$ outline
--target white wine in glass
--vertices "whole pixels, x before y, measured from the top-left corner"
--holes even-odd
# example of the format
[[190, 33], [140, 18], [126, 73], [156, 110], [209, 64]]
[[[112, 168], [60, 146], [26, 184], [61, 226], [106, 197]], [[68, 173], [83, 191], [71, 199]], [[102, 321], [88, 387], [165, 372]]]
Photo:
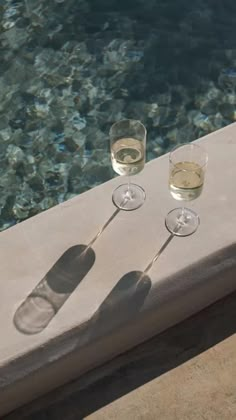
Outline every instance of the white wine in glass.
[[110, 146], [112, 167], [116, 173], [122, 176], [128, 176], [128, 183], [120, 185], [113, 193], [112, 199], [114, 203], [119, 209], [128, 210], [134, 210], [140, 207], [144, 203], [146, 195], [142, 187], [136, 184], [130, 182], [130, 176], [135, 175], [143, 169], [145, 164], [146, 142], [146, 129], [140, 121], [125, 119], [113, 124], [110, 130]]
[[[206, 151], [201, 147], [193, 143], [179, 145], [170, 153], [169, 160], [169, 190], [174, 199], [181, 201], [191, 201], [199, 197], [203, 188], [206, 168], [208, 157]], [[180, 236], [186, 236], [190, 235], [196, 231], [200, 223], [199, 216], [192, 210], [185, 207], [182, 207], [171, 210], [166, 217], [166, 227], [171, 233]]]
[[143, 145], [141, 142], [133, 138], [122, 138], [124, 139], [119, 139], [114, 143], [112, 145], [111, 150], [111, 154], [112, 164], [114, 171], [120, 175], [128, 175], [126, 176], [134, 175], [141, 171], [144, 167], [145, 163], [145, 153]]
[[204, 171], [199, 164], [194, 162], [190, 162], [186, 161], [177, 163], [175, 167], [172, 169], [169, 180], [169, 186], [171, 194], [176, 200], [187, 201], [193, 200], [200, 196], [203, 188], [204, 178]]

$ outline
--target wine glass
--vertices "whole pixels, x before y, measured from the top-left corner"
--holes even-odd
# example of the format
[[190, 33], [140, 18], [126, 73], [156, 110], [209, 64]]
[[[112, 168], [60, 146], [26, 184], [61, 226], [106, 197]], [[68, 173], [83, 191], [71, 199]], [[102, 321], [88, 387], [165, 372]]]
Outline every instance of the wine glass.
[[110, 140], [111, 158], [112, 166], [115, 172], [120, 175], [128, 175], [128, 183], [123, 184], [116, 188], [112, 195], [113, 203], [120, 209], [129, 211], [137, 209], [144, 203], [146, 195], [142, 187], [136, 184], [130, 182], [130, 176], [139, 173], [144, 168], [145, 162], [146, 140], [146, 129], [140, 121], [129, 119], [124, 119], [112, 125], [110, 132]]
[[[199, 197], [202, 191], [204, 182], [205, 174], [208, 158], [206, 151], [199, 145], [192, 143], [182, 144], [174, 148], [169, 157], [169, 190], [174, 199], [181, 201], [190, 201]], [[187, 236], [193, 234], [197, 229], [200, 222], [198, 214], [194, 212], [195, 211], [184, 207], [174, 209], [169, 212], [166, 218], [166, 228], [173, 234], [180, 236]]]

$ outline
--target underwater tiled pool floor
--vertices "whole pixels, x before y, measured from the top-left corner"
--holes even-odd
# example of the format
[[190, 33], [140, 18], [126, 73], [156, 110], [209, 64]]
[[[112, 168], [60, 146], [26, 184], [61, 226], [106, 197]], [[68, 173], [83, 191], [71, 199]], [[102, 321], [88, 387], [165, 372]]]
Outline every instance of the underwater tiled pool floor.
[[1, 51], [0, 80], [0, 166], [1, 209], [0, 230], [5, 229], [115, 176], [111, 168], [108, 139], [109, 128], [114, 121], [128, 117], [142, 120], [148, 129], [147, 160], [151, 160], [169, 150], [176, 144], [190, 141], [231, 123], [236, 120], [236, 57], [234, 16], [236, 12], [236, 2], [231, 0], [223, 2], [194, 0], [160, 1], [127, 0], [117, 1], [102, 0], [98, 3], [88, 0], [28, 0], [22, 1], [0, 0], [0, 47]]

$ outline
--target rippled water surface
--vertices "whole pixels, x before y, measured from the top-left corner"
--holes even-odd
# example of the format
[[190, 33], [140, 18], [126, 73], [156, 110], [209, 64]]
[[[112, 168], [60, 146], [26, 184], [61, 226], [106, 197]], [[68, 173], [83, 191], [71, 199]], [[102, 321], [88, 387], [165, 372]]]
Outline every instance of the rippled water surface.
[[1, 51], [0, 72], [0, 207], [1, 211], [0, 230], [4, 229], [107, 180], [114, 176], [111, 166], [109, 153], [108, 132], [112, 123], [122, 118], [133, 118], [141, 120], [148, 129], [147, 161], [168, 151], [176, 144], [189, 141], [236, 121], [236, 2], [231, 0], [137, 0], [66, 0], [0, 0], [0, 47]]

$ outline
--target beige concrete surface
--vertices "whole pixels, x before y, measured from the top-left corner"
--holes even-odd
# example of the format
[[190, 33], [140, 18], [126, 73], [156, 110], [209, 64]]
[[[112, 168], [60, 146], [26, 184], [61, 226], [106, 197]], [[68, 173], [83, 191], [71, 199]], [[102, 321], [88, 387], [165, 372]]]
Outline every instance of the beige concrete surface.
[[87, 420], [154, 420], [158, 419], [163, 420], [230, 420], [236, 419], [236, 336], [235, 334], [224, 341], [187, 362], [183, 365], [179, 366], [160, 377], [151, 381], [85, 418]]
[[226, 420], [235, 418], [236, 408], [236, 377], [235, 373], [236, 365], [236, 291], [191, 317], [96, 369], [89, 372], [76, 380], [17, 410], [3, 420], [58, 420], [105, 419], [153, 419], [157, 418], [163, 420], [167, 419], [188, 420], [200, 419], [211, 420]]
[[[13, 317], [18, 307], [32, 291], [45, 276], [64, 252], [78, 244], [87, 245], [115, 211], [111, 198], [113, 189], [122, 182], [120, 177], [1, 233], [0, 276], [0, 305], [1, 309], [0, 326], [1, 333], [0, 354], [0, 415], [82, 374], [198, 311], [236, 288], [235, 276], [236, 268], [235, 249], [236, 227], [236, 197], [235, 193], [236, 163], [236, 123], [206, 137], [201, 141], [209, 153], [209, 163], [206, 182], [202, 196], [190, 205], [201, 215], [201, 226], [195, 234], [187, 238], [174, 238], [149, 273], [149, 278], [139, 280], [137, 271], [142, 271], [168, 238], [164, 223], [165, 214], [176, 205], [168, 191], [168, 155], [148, 163], [136, 180], [145, 189], [147, 196], [146, 204], [134, 212], [119, 212], [93, 245], [96, 261], [86, 276], [72, 293], [60, 291], [60, 287], [50, 290], [49, 297], [65, 298], [65, 304], [55, 303], [56, 310], [61, 307], [49, 324], [40, 334], [26, 335], [18, 331], [13, 324]], [[58, 273], [54, 272], [54, 287]], [[205, 269], [199, 270], [199, 264]], [[127, 275], [135, 270], [135, 274]]]

